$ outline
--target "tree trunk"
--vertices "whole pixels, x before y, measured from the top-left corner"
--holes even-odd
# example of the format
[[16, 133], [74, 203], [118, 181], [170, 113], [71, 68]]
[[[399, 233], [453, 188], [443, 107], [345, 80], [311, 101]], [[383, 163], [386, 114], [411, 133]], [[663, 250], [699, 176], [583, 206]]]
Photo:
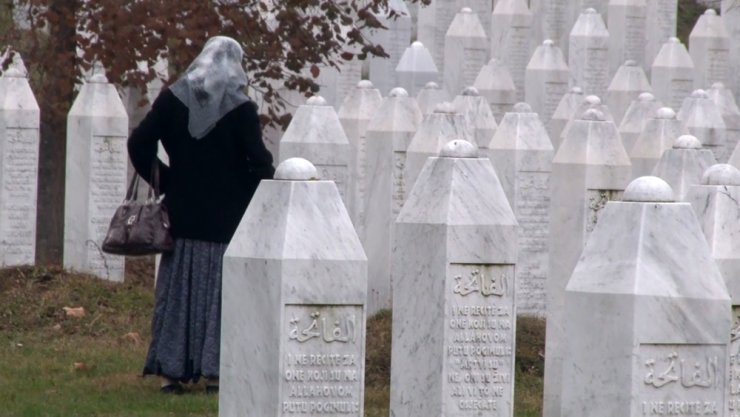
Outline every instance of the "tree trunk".
[[75, 79], [77, 72], [75, 14], [78, 0], [52, 0], [49, 6], [49, 11], [60, 18], [55, 23], [50, 25], [49, 41], [53, 44], [47, 45], [48, 51], [54, 54], [54, 59], [41, 60], [37, 64], [42, 66], [43, 82], [42, 96], [39, 102], [41, 114], [40, 145], [37, 204], [36, 263], [43, 265], [62, 265], [63, 256], [66, 147], [66, 118], [74, 98]]

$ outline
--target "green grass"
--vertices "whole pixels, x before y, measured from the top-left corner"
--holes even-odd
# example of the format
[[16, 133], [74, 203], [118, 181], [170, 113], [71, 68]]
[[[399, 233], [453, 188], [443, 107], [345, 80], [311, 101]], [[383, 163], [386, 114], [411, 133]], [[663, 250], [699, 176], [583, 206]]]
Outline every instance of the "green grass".
[[[205, 395], [203, 383], [188, 387], [189, 393], [182, 396], [163, 396], [158, 391], [158, 378], [140, 376], [150, 334], [149, 329], [153, 298], [151, 259], [127, 264], [127, 281], [123, 284], [108, 283], [89, 276], [60, 270], [29, 267], [0, 270], [0, 414], [4, 417], [46, 416], [53, 417], [112, 417], [217, 416], [218, 402], [216, 397]], [[520, 318], [517, 331], [517, 381], [515, 411], [516, 416], [537, 416], [541, 415], [542, 359], [544, 328], [542, 320]], [[386, 310], [368, 319], [366, 363], [365, 415], [369, 417], [387, 417], [389, 400], [391, 325], [391, 312]], [[63, 307], [85, 307], [85, 317], [66, 317]]]

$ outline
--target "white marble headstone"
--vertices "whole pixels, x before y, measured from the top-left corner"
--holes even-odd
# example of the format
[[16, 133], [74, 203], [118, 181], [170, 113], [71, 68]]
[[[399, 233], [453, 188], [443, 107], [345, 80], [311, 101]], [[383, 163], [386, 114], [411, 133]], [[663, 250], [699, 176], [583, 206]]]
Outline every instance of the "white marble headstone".
[[535, 51], [527, 66], [525, 76], [525, 83], [527, 87], [525, 91], [525, 100], [540, 117], [544, 124], [548, 122], [563, 96], [569, 90], [570, 73], [562, 52], [552, 40], [547, 39]]
[[530, 43], [532, 20], [532, 15], [525, 0], [499, 0], [493, 11], [491, 19], [490, 42], [490, 57], [496, 59], [508, 68], [516, 87], [516, 101], [523, 101], [525, 96], [525, 70], [530, 58]]
[[714, 83], [707, 93], [719, 109], [726, 127], [726, 147], [728, 153], [735, 149], [740, 140], [740, 110], [731, 90], [727, 88], [721, 83]]
[[694, 64], [694, 88], [706, 88], [715, 82], [727, 83], [730, 79], [729, 63], [730, 55], [730, 39], [722, 18], [713, 9], [709, 9], [699, 18], [689, 36], [689, 51]]
[[480, 148], [487, 148], [490, 141], [496, 131], [497, 127], [496, 121], [485, 98], [480, 95], [476, 88], [472, 87], [468, 87], [459, 95], [454, 99], [452, 103], [456, 111], [464, 116], [469, 132], [470, 137], [474, 139], [474, 144]]
[[610, 59], [610, 73], [614, 74], [625, 61], [634, 61], [636, 66], [642, 67], [645, 52], [647, 1], [657, 1], [655, 0], [610, 0], [608, 6], [608, 19], [607, 24], [609, 31], [616, 35], [610, 37], [609, 55]]
[[507, 198], [511, 204], [520, 226], [519, 241], [519, 254], [516, 278], [518, 299], [517, 308], [518, 314], [545, 316], [545, 285], [548, 266], [547, 240], [550, 196], [550, 180], [554, 150], [547, 132], [538, 115], [525, 103], [518, 103], [512, 112], [506, 114], [487, 148], [489, 156], [498, 175]]
[[592, 95], [588, 95], [583, 98], [583, 100], [566, 124], [561, 133], [557, 143], [562, 143], [567, 135], [570, 128], [574, 122], [576, 120], [588, 110], [593, 109], [599, 110], [604, 116], [605, 120], [611, 123], [614, 123], [614, 119], [608, 106], [602, 102], [602, 101], [598, 96]]
[[652, 65], [655, 59], [663, 45], [670, 37], [676, 36], [678, 11], [678, 0], [647, 0], [646, 6], [645, 56], [643, 63], [643, 67], [648, 74], [651, 72]]
[[366, 131], [369, 122], [374, 116], [383, 99], [379, 90], [375, 88], [369, 80], [362, 80], [357, 85], [348, 95], [338, 112], [339, 119], [350, 145], [350, 152], [353, 159], [352, 183], [354, 188], [351, 192], [353, 199], [347, 206], [349, 212], [356, 230], [362, 239], [365, 228], [363, 204], [365, 190], [363, 186], [366, 173]]
[[636, 61], [628, 60], [618, 68], [607, 90], [606, 102], [613, 114], [617, 124], [620, 124], [626, 112], [632, 101], [637, 99], [642, 92], [652, 92], [652, 88], [643, 69]]
[[683, 135], [676, 139], [672, 148], [665, 151], [652, 173], [652, 174], [661, 178], [670, 184], [673, 190], [676, 200], [683, 201], [691, 186], [700, 184], [703, 174], [707, 168], [717, 163], [717, 162], [712, 152], [706, 149], [702, 149], [701, 143], [696, 137], [689, 135]]
[[8, 68], [0, 77], [0, 159], [2, 163], [0, 167], [0, 264], [4, 266], [30, 265], [35, 263], [37, 199], [40, 131], [40, 109], [28, 82], [28, 73], [19, 53], [16, 52]]
[[555, 150], [559, 148], [561, 134], [567, 123], [574, 118], [577, 110], [584, 100], [583, 90], [579, 87], [572, 87], [569, 92], [564, 94], [550, 120], [547, 124], [547, 131]]
[[583, 88], [585, 94], [594, 94], [603, 98], [610, 82], [609, 61], [609, 49], [610, 35], [600, 14], [590, 7], [581, 13], [570, 34], [568, 58], [568, 66], [570, 70], [571, 78], [570, 84]]
[[434, 61], [431, 54], [421, 42], [415, 41], [404, 52], [395, 70], [398, 81], [398, 85], [402, 87], [410, 94], [414, 96], [429, 82], [439, 82], [441, 81], [437, 66]]
[[[370, 33], [369, 40], [374, 43], [381, 45], [389, 57], [368, 57], [368, 79], [384, 94], [400, 84], [397, 77], [396, 68], [407, 47], [411, 43], [412, 31], [412, 23], [410, 13], [403, 0], [388, 0], [388, 7], [375, 16], [384, 28], [374, 30]], [[390, 17], [391, 12], [395, 15]]]
[[424, 164], [429, 157], [438, 155], [444, 145], [453, 140], [460, 139], [473, 143], [474, 139], [470, 135], [470, 130], [467, 126], [467, 122], [462, 114], [458, 113], [452, 103], [446, 102], [438, 105], [433, 113], [426, 115], [410, 143], [406, 155], [406, 162], [403, 175], [406, 189], [411, 190]]
[[397, 220], [393, 272], [393, 310], [390, 414], [397, 416], [467, 416], [486, 415], [508, 417], [513, 415], [514, 359], [514, 342], [516, 322], [515, 284], [518, 225], [489, 159], [477, 156], [474, 145], [456, 141], [426, 163]]
[[316, 81], [319, 86], [319, 94], [324, 97], [328, 104], [332, 106], [336, 109], [340, 107], [346, 97], [355, 87], [362, 77], [362, 62], [356, 57], [349, 61], [342, 61], [338, 64], [339, 68], [328, 66], [321, 68], [319, 75]]
[[731, 150], [727, 149], [726, 129], [722, 115], [718, 107], [704, 90], [696, 90], [688, 97], [684, 101], [677, 114], [678, 119], [682, 121], [689, 132], [700, 140], [703, 147], [711, 150], [719, 162], [725, 162], [729, 157]]
[[279, 152], [281, 161], [297, 157], [308, 159], [314, 164], [321, 178], [334, 181], [345, 202], [353, 201], [352, 191], [354, 187], [353, 182], [354, 160], [351, 153], [351, 146], [336, 112], [321, 96], [313, 96], [307, 100], [306, 104], [299, 106], [280, 142]]
[[435, 82], [429, 82], [424, 87], [416, 96], [416, 98], [419, 108], [425, 116], [432, 113], [439, 103], [446, 102], [450, 100], [449, 96], [446, 90], [442, 88]]
[[104, 279], [121, 282], [124, 278], [124, 257], [105, 254], [100, 250], [112, 216], [125, 197], [127, 185], [127, 166], [128, 156], [126, 145], [128, 134], [128, 117], [124, 106], [114, 85], [108, 82], [103, 67], [98, 62], [87, 81], [81, 88], [70, 110], [67, 120], [67, 143], [65, 188], [64, 267], [92, 274]]
[[465, 87], [473, 85], [476, 77], [488, 60], [489, 48], [489, 41], [478, 17], [470, 8], [464, 7], [456, 14], [445, 35], [443, 77], [443, 86], [451, 97], [460, 93]]
[[619, 125], [619, 131], [626, 150], [630, 151], [643, 131], [646, 121], [655, 116], [657, 112], [663, 105], [653, 94], [646, 92], [639, 95], [636, 100], [632, 101]]
[[445, 35], [456, 14], [460, 11], [461, 6], [457, 0], [433, 1], [425, 7], [420, 7], [418, 15], [417, 35], [416, 39], [422, 43], [426, 47], [433, 57], [435, 65], [440, 71], [440, 78], [444, 65]]
[[553, 40], [556, 44], [567, 50], [569, 34], [573, 23], [570, 19], [570, 10], [567, 2], [560, 0], [529, 0], [529, 7], [533, 17], [531, 50], [535, 50], [544, 40], [549, 39]]
[[404, 173], [406, 161], [406, 150], [421, 122], [422, 116], [414, 98], [409, 97], [406, 91], [396, 87], [384, 100], [367, 128], [367, 175], [363, 178], [365, 193], [364, 208], [366, 229], [362, 241], [368, 257], [368, 313], [372, 314], [383, 308], [391, 308], [391, 258], [394, 221], [404, 203], [406, 195], [410, 188], [406, 184]]
[[[740, 0], [721, 0], [721, 13], [726, 29], [731, 39], [730, 44], [730, 69], [731, 75], [728, 87], [732, 89], [736, 97], [740, 97]], [[740, 406], [735, 409], [740, 411]]]
[[709, 168], [703, 176], [701, 185], [692, 186], [686, 198], [693, 208], [698, 218], [714, 259], [724, 279], [733, 305], [732, 324], [730, 331], [730, 346], [726, 360], [729, 368], [725, 399], [727, 416], [735, 415], [740, 405], [740, 390], [738, 390], [738, 380], [740, 373], [740, 307], [740, 241], [740, 171], [731, 165], [718, 164]]
[[234, 417], [246, 415], [339, 415], [363, 417], [367, 259], [335, 184], [331, 181], [317, 180], [318, 170], [305, 160], [295, 157], [280, 164], [273, 179], [261, 182], [224, 255], [223, 274], [220, 370], [219, 417]]
[[486, 65], [482, 67], [473, 85], [479, 92], [479, 94], [487, 99], [492, 112], [496, 120], [500, 121], [504, 114], [512, 109], [516, 101], [516, 88], [508, 68], [495, 59], [491, 59]]
[[563, 377], [558, 385], [562, 388], [562, 416], [583, 415], [583, 410], [589, 410], [588, 416], [605, 417], [618, 410], [633, 416], [670, 415], [724, 415], [725, 373], [727, 369], [726, 354], [729, 342], [730, 298], [690, 204], [674, 203], [670, 186], [656, 177], [642, 177], [633, 181], [624, 192], [624, 202], [608, 202], [568, 283], [565, 296], [564, 331], [559, 335], [564, 341]]
[[623, 146], [615, 125], [607, 120], [603, 113], [596, 109], [589, 109], [574, 122], [554, 158], [552, 169], [549, 238], [549, 268], [546, 286], [547, 305], [546, 351], [543, 414], [549, 416], [560, 416], [562, 371], [565, 345], [562, 337], [564, 328], [565, 287], [587, 240], [599, 220], [600, 213], [608, 201], [621, 199], [621, 195], [631, 178], [631, 167], [629, 157]]
[[632, 147], [628, 149], [632, 165], [632, 177], [637, 178], [643, 176], [651, 175], [655, 167], [665, 151], [672, 148], [676, 139], [683, 135], [688, 133], [681, 121], [677, 120], [675, 111], [667, 107], [662, 107], [656, 113], [645, 121], [644, 127]]
[[694, 64], [692, 59], [685, 47], [678, 38], [671, 37], [661, 48], [652, 64], [651, 73], [651, 85], [655, 96], [667, 106], [676, 109], [680, 108], [684, 98], [690, 95], [693, 90], [694, 80]]

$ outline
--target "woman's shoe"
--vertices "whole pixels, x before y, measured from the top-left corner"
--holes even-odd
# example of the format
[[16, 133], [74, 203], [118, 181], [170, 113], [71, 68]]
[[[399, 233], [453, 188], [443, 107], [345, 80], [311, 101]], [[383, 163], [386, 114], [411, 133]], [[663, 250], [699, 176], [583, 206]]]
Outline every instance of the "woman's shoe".
[[164, 394], [169, 394], [180, 395], [184, 393], [184, 388], [178, 383], [169, 383], [171, 384], [162, 385], [160, 388], [160, 392]]

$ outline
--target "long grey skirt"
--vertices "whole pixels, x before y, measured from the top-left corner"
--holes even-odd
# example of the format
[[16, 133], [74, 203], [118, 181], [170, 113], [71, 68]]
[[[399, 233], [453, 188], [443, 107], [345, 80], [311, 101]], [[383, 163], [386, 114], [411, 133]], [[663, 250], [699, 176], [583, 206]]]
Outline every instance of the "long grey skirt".
[[176, 238], [174, 251], [163, 255], [160, 262], [155, 292], [155, 304], [152, 322], [152, 337], [143, 374], [153, 374], [184, 382], [197, 382], [200, 377], [217, 378], [219, 374], [220, 329], [221, 307], [222, 261], [227, 244]]

